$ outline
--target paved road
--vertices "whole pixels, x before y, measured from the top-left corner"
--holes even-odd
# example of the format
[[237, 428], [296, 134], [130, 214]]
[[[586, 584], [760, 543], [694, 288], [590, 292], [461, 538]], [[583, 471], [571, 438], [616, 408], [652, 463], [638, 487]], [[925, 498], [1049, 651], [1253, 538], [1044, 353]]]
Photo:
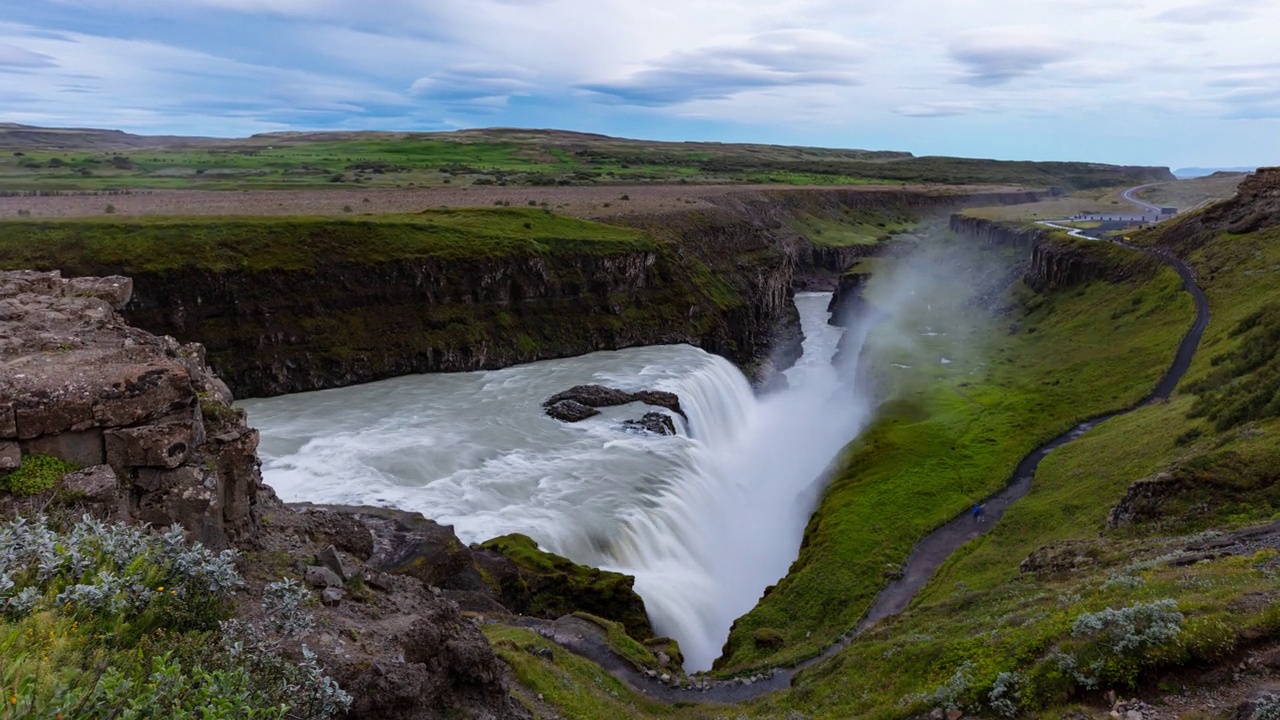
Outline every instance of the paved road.
[[1133, 195], [1144, 189], [1165, 183], [1150, 183], [1133, 187], [1123, 191], [1121, 195], [1123, 199], [1140, 208], [1145, 213], [1149, 211], [1154, 211], [1159, 216], [1162, 207], [1154, 205], [1139, 199]]

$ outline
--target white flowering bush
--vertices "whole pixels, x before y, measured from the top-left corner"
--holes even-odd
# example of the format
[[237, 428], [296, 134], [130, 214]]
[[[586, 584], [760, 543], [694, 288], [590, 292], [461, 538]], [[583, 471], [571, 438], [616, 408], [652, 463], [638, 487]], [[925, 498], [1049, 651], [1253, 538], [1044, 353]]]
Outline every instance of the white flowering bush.
[[0, 691], [6, 701], [0, 717], [60, 717], [64, 719], [198, 717], [207, 720], [239, 718], [329, 718], [347, 711], [352, 699], [321, 669], [313, 652], [295, 641], [314, 626], [314, 618], [303, 608], [312, 596], [307, 587], [288, 579], [266, 586], [263, 596], [263, 619], [254, 623], [231, 620], [231, 592], [244, 583], [235, 568], [235, 551], [214, 552], [197, 543], [187, 545], [179, 526], [159, 535], [146, 528], [102, 523], [87, 517], [64, 531], [52, 530], [43, 518], [0, 523]]
[[1149, 603], [1140, 603], [1120, 609], [1109, 608], [1096, 612], [1086, 612], [1076, 618], [1071, 627], [1072, 642], [1057, 653], [1053, 660], [1057, 669], [1080, 687], [1093, 690], [1105, 683], [1133, 684], [1144, 666], [1156, 663], [1154, 651], [1175, 644], [1184, 627], [1184, 617], [1174, 600], [1166, 599]]
[[973, 663], [966, 662], [958, 668], [948, 681], [931, 692], [909, 696], [903, 701], [904, 705], [919, 703], [924, 703], [931, 707], [952, 710], [960, 709], [964, 698], [969, 692], [974, 682], [973, 673]]
[[1280, 720], [1280, 695], [1273, 693], [1268, 693], [1255, 700], [1251, 720]]
[[1021, 689], [1023, 678], [1021, 674], [1014, 672], [1001, 672], [997, 676], [988, 695], [988, 706], [999, 715], [1006, 717], [1014, 717], [1019, 713], [1022, 694]]
[[309, 631], [314, 625], [314, 617], [302, 607], [312, 596], [309, 590], [299, 583], [288, 578], [264, 587], [262, 606], [265, 618], [257, 622], [234, 620], [224, 623], [221, 631], [222, 641], [237, 666], [246, 669], [262, 686], [271, 689], [271, 701], [290, 706], [291, 712], [301, 717], [329, 717], [346, 712], [353, 699], [322, 671], [313, 652], [304, 644], [300, 646], [301, 661], [290, 660], [283, 650], [289, 641]]
[[176, 526], [162, 536], [149, 533], [145, 527], [106, 524], [86, 516], [63, 534], [50, 529], [42, 517], [30, 522], [21, 517], [0, 525], [0, 612], [13, 619], [41, 609], [53, 609], [70, 614], [83, 613], [139, 615], [158, 603], [175, 610], [185, 605], [205, 606], [224, 600], [233, 588], [243, 583], [234, 566], [235, 554], [231, 549], [215, 553], [198, 544], [185, 545], [182, 527]]

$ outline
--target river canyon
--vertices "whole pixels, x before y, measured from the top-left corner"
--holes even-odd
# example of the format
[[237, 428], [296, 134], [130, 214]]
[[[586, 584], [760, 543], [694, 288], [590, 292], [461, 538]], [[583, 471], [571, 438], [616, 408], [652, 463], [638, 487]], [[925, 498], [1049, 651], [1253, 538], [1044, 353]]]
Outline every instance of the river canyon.
[[[787, 388], [757, 398], [741, 371], [724, 359], [688, 345], [651, 346], [520, 365], [496, 371], [408, 376], [365, 385], [244, 402], [252, 423], [261, 430], [265, 479], [288, 501], [383, 505], [414, 510], [453, 526], [464, 543], [515, 532], [531, 536], [545, 549], [586, 564], [634, 575], [657, 632], [679, 639], [690, 671], [709, 669], [734, 620], [752, 608], [765, 587], [780, 580], [794, 559], [827, 465], [868, 420], [870, 400], [853, 381], [853, 368], [831, 363], [844, 329], [828, 324], [830, 293], [800, 293], [796, 299], [805, 335], [803, 357], [786, 372]], [[543, 415], [541, 401], [567, 387], [593, 382], [629, 390], [658, 389], [678, 394], [689, 421], [676, 417], [677, 435], [627, 432], [621, 423], [646, 411], [636, 404], [613, 408], [582, 423], [566, 424]]]

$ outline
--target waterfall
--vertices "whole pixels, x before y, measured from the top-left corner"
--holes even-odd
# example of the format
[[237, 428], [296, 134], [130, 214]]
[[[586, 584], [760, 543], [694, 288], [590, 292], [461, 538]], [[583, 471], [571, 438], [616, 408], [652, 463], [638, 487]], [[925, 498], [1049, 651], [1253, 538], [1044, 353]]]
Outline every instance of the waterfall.
[[[247, 402], [251, 424], [261, 429], [265, 478], [285, 500], [383, 505], [418, 511], [453, 527], [467, 544], [517, 531], [531, 536], [544, 548], [580, 563], [633, 574], [657, 632], [679, 640], [690, 671], [710, 668], [734, 620], [756, 605], [765, 587], [781, 579], [795, 558], [826, 467], [865, 424], [869, 410], [852, 372], [833, 367], [832, 359], [842, 331], [827, 324], [827, 295], [798, 295], [805, 336], [805, 358], [788, 373], [789, 389], [756, 398], [743, 375], [728, 361], [690, 346], [647, 347], [536, 363], [488, 372], [411, 376], [366, 385]], [[675, 437], [622, 433], [621, 422], [646, 410], [626, 405], [580, 423], [567, 424], [545, 417], [540, 402], [559, 391], [580, 383], [599, 383], [629, 390], [649, 388], [676, 392], [688, 419]], [[856, 357], [865, 332], [853, 332], [845, 340], [844, 357]]]

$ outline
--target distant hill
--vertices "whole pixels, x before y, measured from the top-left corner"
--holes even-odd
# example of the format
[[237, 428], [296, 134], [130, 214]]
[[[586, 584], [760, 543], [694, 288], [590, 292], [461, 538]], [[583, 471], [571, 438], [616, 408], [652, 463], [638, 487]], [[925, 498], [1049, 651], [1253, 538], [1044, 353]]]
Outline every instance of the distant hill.
[[147, 136], [130, 134], [118, 130], [79, 128], [47, 128], [9, 123], [0, 123], [0, 147], [7, 149], [118, 150], [141, 148], [188, 147], [218, 141], [208, 138], [172, 136]]
[[372, 131], [276, 132], [239, 139], [133, 135], [116, 130], [53, 128], [0, 123], [0, 160], [0, 192], [103, 190], [160, 187], [197, 187], [211, 189], [283, 188], [349, 182], [371, 186], [496, 185], [570, 185], [696, 183], [823, 185], [897, 184], [999, 185], [1072, 190], [1173, 180], [1168, 168], [1119, 166], [1084, 162], [1040, 162], [941, 157], [916, 157], [911, 152], [732, 143], [647, 141], [560, 130], [497, 128], [424, 133]]
[[1173, 174], [1180, 179], [1186, 179], [1202, 177], [1213, 175], [1219, 173], [1245, 173], [1254, 172], [1258, 166], [1238, 166], [1236, 167], [1220, 167], [1214, 168], [1194, 167], [1180, 168], [1173, 171]]

